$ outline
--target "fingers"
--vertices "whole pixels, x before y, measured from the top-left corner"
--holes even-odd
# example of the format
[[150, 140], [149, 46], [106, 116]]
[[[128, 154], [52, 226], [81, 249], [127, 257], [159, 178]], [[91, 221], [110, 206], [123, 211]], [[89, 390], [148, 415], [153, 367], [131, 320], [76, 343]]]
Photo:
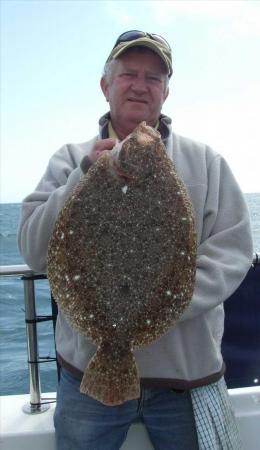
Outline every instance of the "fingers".
[[107, 139], [99, 140], [96, 142], [92, 149], [90, 154], [89, 155], [90, 160], [94, 163], [100, 156], [104, 151], [111, 150], [116, 144], [116, 139], [108, 138]]

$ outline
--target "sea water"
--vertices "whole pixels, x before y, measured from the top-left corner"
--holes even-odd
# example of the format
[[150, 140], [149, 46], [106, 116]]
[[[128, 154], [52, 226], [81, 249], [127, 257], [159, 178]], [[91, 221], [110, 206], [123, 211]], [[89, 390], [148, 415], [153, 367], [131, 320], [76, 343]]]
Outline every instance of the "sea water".
[[[24, 313], [23, 283], [19, 277], [0, 277], [0, 331], [1, 335], [0, 348], [0, 395], [29, 393], [26, 333]], [[20, 208], [20, 204], [0, 204], [0, 265], [11, 265], [24, 264], [17, 247], [17, 226]], [[55, 356], [55, 351], [52, 322], [42, 322], [37, 325], [39, 349], [39, 356], [43, 358], [50, 358]], [[255, 253], [260, 254], [260, 193], [254, 194], [245, 194], [250, 213]], [[48, 280], [39, 280], [35, 282], [37, 311], [37, 315], [51, 315], [51, 304]], [[42, 392], [56, 391], [57, 379], [56, 362], [43, 362], [40, 366]]]

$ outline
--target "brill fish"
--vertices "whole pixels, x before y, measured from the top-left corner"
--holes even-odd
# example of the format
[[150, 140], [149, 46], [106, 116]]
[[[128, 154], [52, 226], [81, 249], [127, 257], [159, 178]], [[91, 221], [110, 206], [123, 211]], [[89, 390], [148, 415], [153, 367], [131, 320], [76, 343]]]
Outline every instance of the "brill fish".
[[108, 405], [117, 405], [140, 396], [140, 381], [134, 351], [153, 342], [171, 329], [190, 303], [194, 289], [196, 261], [196, 239], [193, 209], [185, 187], [167, 154], [159, 133], [143, 122], [121, 143], [116, 145], [112, 151], [105, 151], [82, 178], [60, 212], [50, 239], [48, 250], [48, 276], [52, 292], [60, 308], [70, 323], [79, 333], [88, 338], [96, 345], [96, 353], [87, 365], [79, 390]]

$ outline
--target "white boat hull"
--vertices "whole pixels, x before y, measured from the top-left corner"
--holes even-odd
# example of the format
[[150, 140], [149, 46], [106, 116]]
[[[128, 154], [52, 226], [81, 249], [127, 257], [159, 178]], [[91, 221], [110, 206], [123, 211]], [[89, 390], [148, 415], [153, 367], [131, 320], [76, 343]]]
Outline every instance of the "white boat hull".
[[[22, 409], [25, 404], [29, 402], [29, 395], [13, 395], [0, 397], [1, 405], [1, 439], [0, 444], [1, 450], [55, 450], [55, 443], [53, 423], [53, 415], [56, 403], [52, 403], [49, 410], [40, 414], [25, 414]], [[249, 387], [251, 388], [231, 389], [229, 392], [237, 420], [245, 450], [259, 450], [260, 408], [260, 387]], [[124, 444], [120, 450], [153, 450], [152, 446], [145, 428], [142, 424], [138, 423], [131, 426]], [[55, 397], [55, 394], [44, 394], [43, 397]]]

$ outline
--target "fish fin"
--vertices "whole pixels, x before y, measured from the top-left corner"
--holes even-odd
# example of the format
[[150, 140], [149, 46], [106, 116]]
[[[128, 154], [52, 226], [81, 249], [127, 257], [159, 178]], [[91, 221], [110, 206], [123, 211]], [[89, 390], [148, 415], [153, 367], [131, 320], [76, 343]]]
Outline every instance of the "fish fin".
[[89, 395], [99, 401], [106, 405], [113, 406], [121, 404], [126, 401], [138, 398], [140, 395], [140, 382], [138, 374], [138, 370], [132, 350], [128, 346], [123, 349], [118, 349], [118, 347], [107, 344], [101, 344], [97, 349], [96, 353], [89, 363], [84, 373], [80, 387], [80, 392]]

